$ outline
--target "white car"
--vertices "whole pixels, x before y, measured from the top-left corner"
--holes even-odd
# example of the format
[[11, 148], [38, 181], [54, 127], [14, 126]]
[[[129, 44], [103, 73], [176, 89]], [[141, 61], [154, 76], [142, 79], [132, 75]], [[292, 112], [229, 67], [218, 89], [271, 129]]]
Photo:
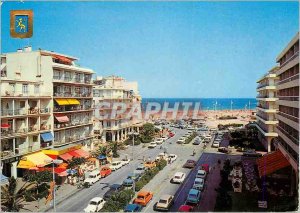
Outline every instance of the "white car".
[[88, 213], [95, 212], [99, 212], [103, 207], [105, 203], [104, 199], [100, 197], [96, 197], [92, 199], [91, 199], [88, 205], [84, 210], [84, 212]]
[[162, 160], [167, 160], [168, 158], [168, 154], [163, 153], [159, 153], [155, 160], [157, 160], [158, 161], [164, 159]]
[[213, 141], [217, 142], [221, 142], [221, 139], [219, 138], [217, 138]]
[[205, 170], [201, 170], [203, 169], [199, 170], [198, 169], [196, 176], [196, 178], [201, 178], [205, 180], [206, 179], [206, 175], [207, 175]]
[[157, 146], [156, 142], [150, 142], [150, 145], [149, 143], [148, 148], [155, 148]]
[[86, 179], [85, 178], [84, 183], [89, 183], [87, 184], [92, 185], [101, 179], [101, 175], [99, 170], [95, 170], [91, 172], [90, 173]]
[[210, 135], [206, 135], [205, 134], [204, 139], [209, 140], [213, 139], [212, 138], [212, 136]]
[[212, 145], [212, 147], [217, 148], [219, 148], [220, 144], [218, 141], [214, 141]]
[[121, 168], [122, 166], [122, 162], [120, 161], [115, 161], [111, 163], [110, 168], [112, 171], [115, 171]]
[[162, 138], [165, 142], [168, 138], [167, 136], [163, 136]]
[[130, 160], [131, 159], [125, 159], [127, 158], [121, 160], [121, 162], [122, 166], [127, 165], [129, 164]]
[[182, 172], [176, 172], [174, 176], [171, 180], [172, 183], [182, 183], [184, 180], [186, 176], [186, 174]]
[[162, 138], [157, 138], [154, 142], [157, 144], [162, 144], [164, 141], [164, 139]]
[[183, 144], [185, 142], [185, 138], [181, 138], [179, 139], [178, 139], [177, 143], [179, 144]]
[[204, 180], [201, 178], [197, 178], [194, 180], [193, 189], [202, 190], [203, 190], [204, 186]]
[[175, 154], [169, 154], [169, 156], [168, 156], [171, 161], [172, 164], [177, 158], [177, 155]]

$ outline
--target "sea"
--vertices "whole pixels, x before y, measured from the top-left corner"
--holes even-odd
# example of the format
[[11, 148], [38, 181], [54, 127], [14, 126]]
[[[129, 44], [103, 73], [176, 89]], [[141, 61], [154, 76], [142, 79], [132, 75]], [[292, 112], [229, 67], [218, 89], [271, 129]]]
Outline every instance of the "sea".
[[200, 109], [205, 110], [246, 110], [244, 109], [249, 110], [249, 109], [253, 110], [256, 108], [257, 102], [255, 98], [143, 98], [142, 101], [142, 109], [145, 110], [148, 103], [157, 103], [161, 105], [162, 108], [165, 103], [168, 103], [168, 107], [170, 108], [174, 107], [175, 103], [179, 103], [179, 110], [183, 109], [184, 105], [181, 103], [192, 103], [191, 107], [194, 107], [196, 103], [200, 103]]

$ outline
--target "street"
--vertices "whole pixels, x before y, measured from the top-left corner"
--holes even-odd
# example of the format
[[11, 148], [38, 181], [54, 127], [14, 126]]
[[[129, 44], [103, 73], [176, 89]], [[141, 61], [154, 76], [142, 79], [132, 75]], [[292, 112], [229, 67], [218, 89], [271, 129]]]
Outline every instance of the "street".
[[[121, 184], [126, 177], [131, 172], [142, 162], [143, 156], [152, 158], [153, 160], [160, 152], [164, 152], [158, 146], [154, 149], [150, 149], [146, 147], [142, 149], [142, 144], [134, 147], [134, 161], [132, 161], [127, 165], [116, 171], [107, 177], [102, 179], [98, 182], [89, 188], [80, 191], [56, 205], [57, 211], [62, 212], [82, 212], [87, 205], [90, 200], [96, 196], [103, 197], [104, 193], [110, 188], [108, 186], [112, 184], [117, 183]], [[178, 159], [174, 162], [170, 168], [167, 167], [155, 177], [153, 181], [155, 181], [158, 186], [159, 184], [157, 177], [161, 176], [166, 176], [168, 170], [172, 168], [180, 162], [180, 166], [192, 153], [193, 147], [194, 146], [190, 144], [186, 145], [182, 145], [176, 144], [176, 141], [183, 135], [188, 131], [175, 128], [175, 136], [167, 140], [165, 144], [168, 153], [173, 153], [178, 155]], [[130, 158], [132, 154], [132, 148], [131, 146], [126, 150], [120, 152], [121, 158], [127, 154]], [[53, 211], [52, 208], [47, 211]], [[177, 148], [180, 147], [180, 149]]]

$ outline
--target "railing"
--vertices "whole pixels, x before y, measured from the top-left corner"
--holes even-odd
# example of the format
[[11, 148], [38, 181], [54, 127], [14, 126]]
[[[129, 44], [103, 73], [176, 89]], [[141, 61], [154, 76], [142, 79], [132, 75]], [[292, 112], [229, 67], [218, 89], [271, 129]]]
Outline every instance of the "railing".
[[29, 131], [27, 132], [34, 132], [39, 131], [38, 126], [37, 128], [37, 124], [33, 124], [35, 125], [30, 125], [28, 129]]
[[299, 55], [299, 51], [295, 52], [297, 53], [293, 53], [295, 54], [292, 56], [284, 62], [281, 64], [280, 63], [280, 67], [282, 67], [295, 58]]
[[266, 121], [277, 121], [277, 119], [275, 118], [269, 117], [265, 115], [263, 115], [259, 113], [255, 114], [262, 119]]
[[91, 124], [91, 121], [89, 120], [84, 120], [82, 121], [71, 121], [67, 123], [54, 124], [55, 129], [61, 129], [71, 127], [85, 125]]
[[64, 81], [71, 81], [72, 78], [70, 77], [65, 76], [64, 79]]
[[299, 118], [285, 113], [280, 111], [277, 113], [277, 114], [282, 116], [286, 118], [295, 122], [299, 123]]
[[258, 85], [257, 88], [258, 89], [259, 89], [266, 86], [274, 86], [276, 85], [271, 85], [268, 83], [262, 83]]
[[46, 130], [51, 130], [51, 125], [49, 124], [50, 125], [45, 124], [41, 124], [43, 125], [40, 125], [40, 129], [41, 131]]
[[42, 108], [40, 109], [40, 113], [50, 113], [51, 112], [51, 108], [45, 107], [47, 108]]
[[12, 151], [12, 147], [11, 149], [3, 150], [1, 152], [1, 159], [3, 159], [15, 156], [15, 154], [13, 150]]
[[273, 96], [273, 97], [266, 95], [259, 95], [255, 98], [277, 98]]
[[62, 80], [64, 78], [61, 76], [55, 76], [54, 74], [53, 79], [56, 80]]
[[277, 85], [278, 85], [288, 82], [298, 79], [299, 79], [299, 73], [297, 74], [282, 80], [278, 82], [277, 81]]
[[299, 96], [278, 96], [279, 100], [294, 101], [299, 101]]
[[50, 96], [53, 95], [49, 92], [41, 92], [35, 93], [27, 91], [28, 92], [20, 91], [13, 91], [5, 90], [7, 91], [3, 91], [1, 94], [2, 97], [29, 97], [27, 98], [34, 97], [46, 96]]
[[284, 135], [290, 139], [294, 144], [299, 145], [299, 138], [296, 138], [291, 135], [291, 133], [290, 133], [286, 130], [282, 128], [282, 127], [278, 125], [276, 128], [283, 133], [284, 133]]
[[92, 94], [91, 92], [85, 93], [70, 93], [64, 92], [62, 93], [54, 93], [54, 97], [92, 97], [91, 94]]

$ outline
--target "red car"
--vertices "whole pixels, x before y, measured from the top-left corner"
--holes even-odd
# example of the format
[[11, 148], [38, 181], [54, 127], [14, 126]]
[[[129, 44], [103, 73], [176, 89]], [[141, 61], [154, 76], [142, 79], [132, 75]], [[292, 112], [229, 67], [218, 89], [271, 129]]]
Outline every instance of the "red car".
[[183, 168], [194, 168], [196, 165], [196, 161], [192, 160], [187, 160], [185, 164], [184, 163]]
[[173, 137], [175, 134], [173, 132], [169, 132], [169, 137]]
[[202, 164], [199, 169], [200, 170], [201, 169], [206, 171], [206, 173], [209, 173], [209, 164]]
[[101, 177], [105, 177], [111, 174], [112, 171], [111, 170], [109, 167], [102, 167], [100, 171], [100, 173]]
[[181, 205], [179, 209], [178, 208], [178, 212], [191, 212], [193, 209], [193, 207], [189, 205]]

